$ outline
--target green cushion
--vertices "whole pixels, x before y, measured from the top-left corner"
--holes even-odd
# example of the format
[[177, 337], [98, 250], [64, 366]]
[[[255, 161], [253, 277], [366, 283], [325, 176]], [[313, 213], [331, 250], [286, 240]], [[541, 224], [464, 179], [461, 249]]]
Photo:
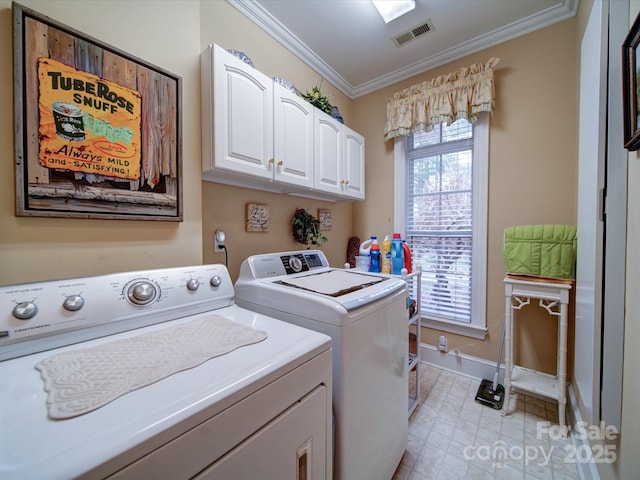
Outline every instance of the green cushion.
[[523, 275], [531, 275], [555, 278], [575, 279], [576, 245], [576, 227], [567, 225], [528, 225], [522, 226], [507, 227], [504, 232], [503, 254], [505, 270], [508, 273]]

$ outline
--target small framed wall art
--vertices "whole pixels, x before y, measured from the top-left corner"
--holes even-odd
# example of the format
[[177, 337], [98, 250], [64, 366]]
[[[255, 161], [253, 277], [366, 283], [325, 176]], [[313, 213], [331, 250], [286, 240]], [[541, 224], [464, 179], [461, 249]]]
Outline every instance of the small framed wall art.
[[14, 2], [13, 7], [16, 216], [29, 216], [182, 221], [182, 135], [181, 78]]
[[247, 203], [246, 206], [246, 213], [245, 228], [246, 232], [268, 232], [270, 227], [270, 214], [269, 207], [263, 204]]
[[320, 230], [325, 231], [330, 231], [332, 226], [332, 222], [331, 211], [330, 209], [318, 208], [318, 219], [320, 223]]

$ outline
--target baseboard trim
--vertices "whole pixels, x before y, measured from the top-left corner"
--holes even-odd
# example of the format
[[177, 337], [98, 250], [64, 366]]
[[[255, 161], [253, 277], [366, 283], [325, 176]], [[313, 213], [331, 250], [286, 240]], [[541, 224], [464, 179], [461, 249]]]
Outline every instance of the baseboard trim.
[[[496, 363], [474, 356], [461, 353], [456, 354], [453, 349], [446, 353], [438, 351], [436, 347], [432, 345], [422, 343], [420, 348], [421, 360], [424, 362], [449, 371], [478, 379], [488, 379], [493, 380], [496, 368]], [[499, 383], [504, 383], [504, 364], [500, 364], [499, 379]]]
[[[575, 427], [578, 423], [583, 421], [580, 412], [576, 395], [572, 384], [568, 384], [567, 388], [568, 414], [568, 424]], [[598, 480], [600, 479], [597, 467], [593, 460], [589, 462], [577, 462], [576, 464], [578, 475], [580, 480]], [[581, 447], [590, 451], [592, 447], [586, 435], [580, 435], [584, 438], [576, 438], [576, 435], [569, 435], [576, 452], [582, 451]]]

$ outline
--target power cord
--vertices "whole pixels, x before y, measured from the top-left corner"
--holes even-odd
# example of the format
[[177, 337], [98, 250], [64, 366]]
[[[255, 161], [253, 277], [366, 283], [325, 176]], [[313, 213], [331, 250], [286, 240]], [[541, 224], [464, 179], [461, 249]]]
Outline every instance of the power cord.
[[225, 245], [220, 245], [219, 248], [223, 249], [225, 253], [225, 266], [229, 267], [228, 266], [228, 251]]

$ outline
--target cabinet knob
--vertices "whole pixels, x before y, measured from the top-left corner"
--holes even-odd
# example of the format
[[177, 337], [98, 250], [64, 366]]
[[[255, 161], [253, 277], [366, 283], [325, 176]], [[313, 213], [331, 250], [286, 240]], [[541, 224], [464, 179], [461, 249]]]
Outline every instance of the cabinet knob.
[[278, 166], [282, 166], [283, 165], [283, 161], [281, 160], [280, 159], [277, 163]]
[[270, 158], [269, 158], [268, 162], [269, 164], [273, 164], [275, 161], [276, 160], [272, 157]]

